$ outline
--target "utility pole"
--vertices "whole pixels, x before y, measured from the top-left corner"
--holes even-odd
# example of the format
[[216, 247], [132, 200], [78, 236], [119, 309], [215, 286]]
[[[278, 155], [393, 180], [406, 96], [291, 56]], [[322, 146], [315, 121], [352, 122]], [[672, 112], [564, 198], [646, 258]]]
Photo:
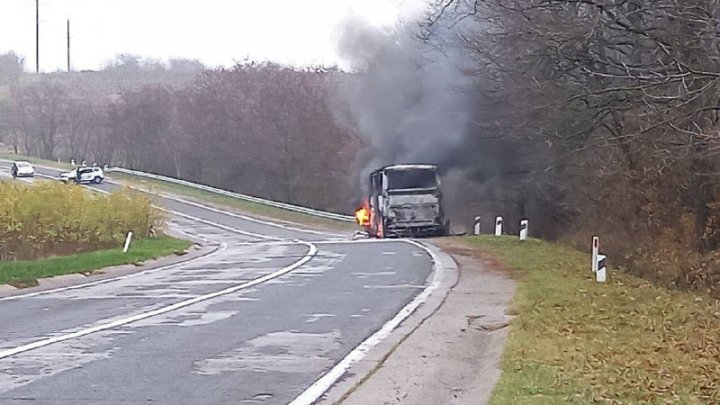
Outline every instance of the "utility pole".
[[70, 25], [70, 21], [71, 20], [67, 19], [67, 71], [70, 72], [71, 70], [71, 48]]
[[40, 67], [39, 60], [39, 0], [36, 0], [36, 73], [39, 73], [39, 65]]

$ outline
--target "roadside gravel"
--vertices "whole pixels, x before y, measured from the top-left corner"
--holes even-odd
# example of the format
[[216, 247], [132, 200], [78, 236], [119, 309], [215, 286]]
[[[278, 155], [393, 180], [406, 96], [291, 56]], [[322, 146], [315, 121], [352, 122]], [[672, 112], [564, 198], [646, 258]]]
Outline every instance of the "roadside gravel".
[[499, 363], [511, 316], [506, 315], [515, 290], [515, 284], [505, 272], [480, 257], [479, 253], [452, 239], [436, 239], [433, 243], [452, 256], [459, 266], [460, 277], [458, 283], [451, 290], [444, 304], [401, 343], [376, 371], [341, 402], [347, 404], [486, 404], [500, 375]]

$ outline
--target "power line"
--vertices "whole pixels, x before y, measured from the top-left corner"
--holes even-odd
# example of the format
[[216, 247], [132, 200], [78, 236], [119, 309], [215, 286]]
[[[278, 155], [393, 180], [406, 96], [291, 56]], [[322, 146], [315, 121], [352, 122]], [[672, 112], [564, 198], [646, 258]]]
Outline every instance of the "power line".
[[70, 19], [67, 19], [67, 71], [70, 72], [71, 70], [71, 46], [70, 25]]
[[40, 64], [39, 59], [39, 0], [36, 0], [36, 73], [39, 73], [39, 68]]

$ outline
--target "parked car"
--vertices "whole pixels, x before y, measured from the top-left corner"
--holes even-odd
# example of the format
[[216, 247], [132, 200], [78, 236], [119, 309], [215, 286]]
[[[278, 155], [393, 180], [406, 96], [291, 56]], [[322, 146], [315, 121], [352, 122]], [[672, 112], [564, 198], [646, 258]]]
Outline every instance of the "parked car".
[[17, 161], [12, 164], [10, 171], [13, 177], [34, 177], [35, 173], [35, 169], [29, 162], [25, 161]]
[[102, 169], [98, 167], [80, 167], [68, 172], [60, 174], [60, 180], [66, 183], [74, 182], [75, 183], [93, 183], [97, 184], [101, 183], [104, 179], [104, 173]]

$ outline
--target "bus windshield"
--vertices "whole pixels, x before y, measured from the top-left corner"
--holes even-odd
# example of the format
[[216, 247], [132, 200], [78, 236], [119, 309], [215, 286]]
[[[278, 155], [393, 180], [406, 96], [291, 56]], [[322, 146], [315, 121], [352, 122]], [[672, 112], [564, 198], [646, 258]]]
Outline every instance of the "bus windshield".
[[437, 188], [437, 182], [436, 171], [432, 169], [404, 169], [402, 170], [395, 170], [387, 171], [388, 187], [389, 190], [402, 189], [428, 189]]

